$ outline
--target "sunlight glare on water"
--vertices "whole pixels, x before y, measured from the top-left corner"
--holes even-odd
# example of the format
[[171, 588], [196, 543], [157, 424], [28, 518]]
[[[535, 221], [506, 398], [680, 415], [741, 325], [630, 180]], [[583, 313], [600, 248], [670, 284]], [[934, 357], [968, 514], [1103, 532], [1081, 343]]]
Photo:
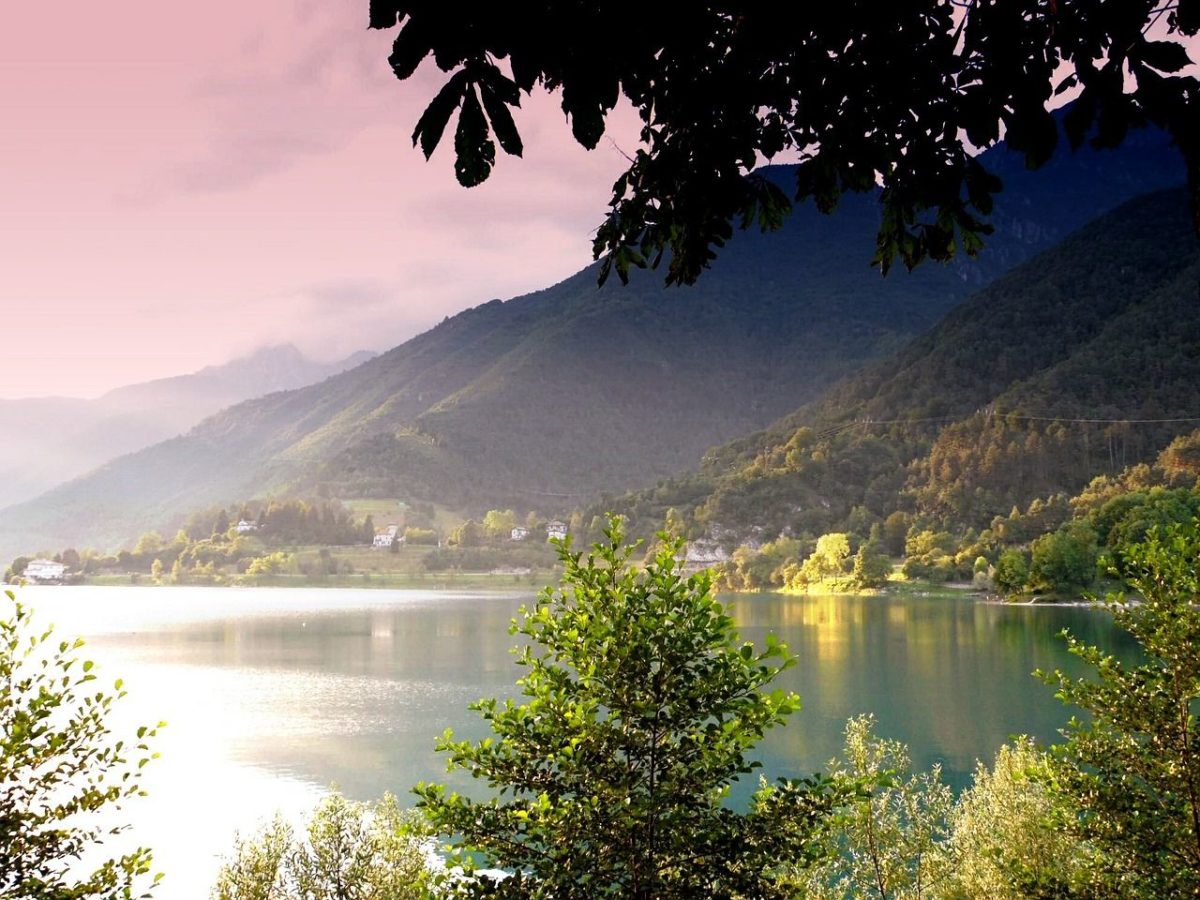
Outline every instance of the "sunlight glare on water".
[[[20, 598], [63, 637], [83, 636], [103, 684], [122, 677], [130, 693], [114, 718], [114, 733], [128, 735], [139, 725], [167, 720], [153, 746], [162, 756], [146, 769], [147, 797], [129, 805], [121, 820], [134, 824], [129, 837], [155, 849], [155, 870], [168, 873], [156, 896], [162, 900], [205, 898], [235, 830], [250, 831], [278, 810], [295, 823], [331, 784], [358, 801], [393, 792], [407, 805], [411, 786], [422, 779], [444, 781], [454, 789], [479, 791], [462, 772], [448, 775], [433, 742], [449, 725], [460, 738], [482, 738], [487, 731], [467, 705], [480, 697], [512, 697], [520, 670], [513, 664], [508, 624], [530, 594], [304, 589], [42, 587], [20, 589]], [[916, 766], [940, 762], [953, 787], [964, 785], [977, 758], [987, 759], [1014, 733], [1052, 741], [1069, 714], [1029, 672], [1071, 664], [1057, 632], [1068, 626], [1084, 639], [1128, 650], [1104, 613], [1080, 608], [1012, 608], [944, 598], [833, 597], [760, 594], [728, 596], [743, 636], [761, 645], [769, 630], [786, 640], [799, 663], [779, 678], [778, 686], [800, 692], [804, 709], [765, 739], [758, 754], [767, 777], [811, 774], [838, 752], [847, 717], [869, 711], [877, 716], [879, 734], [909, 743]]]

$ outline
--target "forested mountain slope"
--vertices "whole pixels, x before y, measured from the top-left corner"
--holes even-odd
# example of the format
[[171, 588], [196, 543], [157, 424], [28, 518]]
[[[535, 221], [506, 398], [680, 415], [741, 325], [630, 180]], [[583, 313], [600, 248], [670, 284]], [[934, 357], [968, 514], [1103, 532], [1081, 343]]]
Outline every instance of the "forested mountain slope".
[[[182, 437], [111, 463], [93, 474], [4, 513], [0, 552], [75, 545], [111, 546], [151, 527], [164, 527], [194, 507], [274, 492], [429, 499], [468, 509], [505, 505], [567, 510], [600, 493], [644, 485], [694, 464], [706, 448], [761, 427], [817, 397], [835, 380], [904, 345], [1015, 260], [1026, 258], [1095, 211], [1112, 206], [1149, 185], [1175, 182], [1181, 174], [1161, 135], [1147, 134], [1115, 152], [1084, 151], [1053, 171], [1007, 173], [998, 231], [984, 260], [895, 272], [884, 280], [869, 265], [879, 212], [873, 195], [850, 198], [831, 218], [800, 208], [780, 234], [739, 233], [696, 287], [664, 289], [658, 273], [639, 273], [626, 288], [613, 283], [597, 291], [593, 266], [547, 290], [470, 309], [364, 365], [314, 386], [245, 403], [223, 411]], [[777, 169], [770, 176], [789, 180], [791, 172]]]
[[880, 518], [901, 509], [946, 526], [981, 527], [994, 516], [1053, 492], [1075, 492], [1093, 477], [1154, 456], [1174, 436], [1200, 425], [1200, 248], [1191, 229], [1183, 190], [1154, 193], [1126, 204], [1011, 272], [950, 313], [940, 325], [890, 358], [871, 365], [831, 389], [825, 396], [763, 431], [709, 452], [700, 471], [619, 501], [646, 529], [672, 505], [688, 515], [694, 527], [736, 536], [830, 531], [845, 525], [852, 516]]

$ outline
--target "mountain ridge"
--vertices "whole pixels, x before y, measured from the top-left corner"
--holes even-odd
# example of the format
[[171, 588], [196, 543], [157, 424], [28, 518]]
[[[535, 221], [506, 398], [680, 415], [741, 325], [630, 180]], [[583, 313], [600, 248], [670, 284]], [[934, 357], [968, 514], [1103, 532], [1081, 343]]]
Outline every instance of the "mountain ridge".
[[948, 529], [982, 528], [994, 517], [1055, 493], [1075, 493], [1097, 474], [1114, 474], [1127, 465], [1152, 459], [1171, 439], [1200, 425], [1200, 246], [1191, 230], [1182, 190], [1152, 193], [1123, 205], [993, 283], [894, 356], [873, 363], [831, 388], [823, 397], [762, 430], [711, 450], [698, 470], [617, 502], [645, 532], [659, 526], [667, 508], [674, 507], [696, 530], [721, 533], [729, 540], [762, 535], [813, 533], [848, 528], [853, 520], [903, 512]]
[[374, 356], [365, 350], [327, 364], [311, 360], [290, 344], [264, 347], [224, 364], [207, 366], [195, 372], [117, 387], [94, 399], [67, 397], [35, 397], [0, 400], [0, 416], [9, 427], [8, 439], [0, 448], [0, 507], [20, 502], [82, 475], [109, 460], [182, 433], [212, 413], [247, 398], [309, 384], [350, 368]]
[[[193, 507], [271, 493], [323, 491], [330, 495], [429, 498], [466, 508], [503, 505], [568, 508], [586, 497], [652, 482], [692, 465], [708, 447], [760, 428], [819, 396], [830, 384], [929, 328], [979, 283], [999, 275], [1004, 259], [1028, 257], [1074, 220], [1143, 188], [1179, 179], [1160, 165], [1166, 147], [1160, 136], [1158, 150], [1084, 154], [1079, 177], [1019, 171], [1007, 176], [1008, 222], [981, 260], [894, 273], [884, 280], [868, 267], [879, 212], [873, 194], [847, 197], [834, 217], [799, 209], [779, 234], [739, 233], [696, 287], [664, 289], [654, 273], [636, 273], [629, 287], [596, 289], [594, 266], [542, 291], [473, 307], [355, 369], [317, 385], [250, 401], [215, 414], [183, 437], [120, 460], [19, 508], [6, 510], [0, 549], [122, 542]], [[1096, 181], [1093, 163], [1114, 176]]]

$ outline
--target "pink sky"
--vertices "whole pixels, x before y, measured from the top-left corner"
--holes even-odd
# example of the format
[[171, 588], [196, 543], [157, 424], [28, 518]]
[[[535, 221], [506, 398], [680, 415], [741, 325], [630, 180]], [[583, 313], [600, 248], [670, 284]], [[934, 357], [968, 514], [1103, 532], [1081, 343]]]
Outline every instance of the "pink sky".
[[[317, 357], [330, 358], [361, 349], [385, 350], [468, 305], [545, 287], [589, 262], [590, 238], [624, 160], [607, 141], [590, 154], [575, 145], [553, 98], [533, 97], [519, 118], [527, 148], [524, 160], [503, 156], [489, 182], [468, 192], [455, 183], [449, 144], [428, 163], [409, 141], [413, 125], [441, 74], [430, 66], [418, 74], [419, 84], [396, 83], [386, 62], [393, 35], [366, 30], [366, 0], [217, 0], [194, 4], [125, 0], [117, 3], [18, 4], [7, 10], [0, 40], [0, 297], [5, 341], [0, 398], [50, 394], [93, 396], [120, 384], [194, 370], [269, 343], [291, 341]], [[615, 123], [618, 142], [637, 133], [631, 114]]]
[[[588, 154], [574, 142], [553, 97], [534, 96], [518, 118], [527, 146], [524, 160], [502, 156], [490, 181], [468, 192], [455, 183], [449, 143], [427, 164], [409, 137], [422, 108], [444, 77], [428, 64], [411, 83], [396, 83], [385, 61], [394, 35], [365, 28], [367, 0], [215, 0], [193, 4], [124, 0], [106, 3], [19, 3], [6, 10], [0, 45], [0, 304], [4, 342], [0, 398], [52, 394], [93, 396], [117, 385], [195, 370], [268, 344], [289, 341], [326, 360], [360, 349], [385, 350], [464, 307], [548, 286], [589, 262], [590, 233], [602, 217], [612, 182], [626, 164], [611, 142]], [[627, 110], [610, 122], [610, 134], [625, 148], [635, 140], [636, 118]]]

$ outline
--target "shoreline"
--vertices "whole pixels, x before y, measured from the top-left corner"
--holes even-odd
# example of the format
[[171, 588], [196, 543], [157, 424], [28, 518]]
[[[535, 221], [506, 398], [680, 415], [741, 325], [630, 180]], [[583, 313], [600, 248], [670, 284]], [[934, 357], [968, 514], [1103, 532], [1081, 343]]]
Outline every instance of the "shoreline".
[[[275, 575], [249, 580], [233, 580], [222, 583], [157, 583], [150, 576], [138, 573], [87, 579], [61, 584], [31, 582], [5, 585], [5, 589], [71, 587], [93, 587], [145, 589], [182, 588], [260, 589], [283, 590], [420, 590], [451, 593], [538, 592], [558, 583], [560, 573], [550, 570], [546, 572], [515, 575], [510, 573], [468, 572], [449, 577], [435, 575], [390, 577], [385, 575], [341, 576], [315, 580], [299, 576]], [[780, 594], [793, 597], [815, 596], [835, 596], [861, 598], [938, 598], [953, 600], [970, 598], [984, 605], [1031, 608], [1036, 607], [1059, 607], [1104, 608], [1104, 600], [1035, 598], [1025, 599], [1005, 599], [999, 595], [966, 583], [915, 581], [891, 581], [882, 588], [855, 590], [818, 586], [802, 589], [715, 590], [716, 595], [741, 595]]]

